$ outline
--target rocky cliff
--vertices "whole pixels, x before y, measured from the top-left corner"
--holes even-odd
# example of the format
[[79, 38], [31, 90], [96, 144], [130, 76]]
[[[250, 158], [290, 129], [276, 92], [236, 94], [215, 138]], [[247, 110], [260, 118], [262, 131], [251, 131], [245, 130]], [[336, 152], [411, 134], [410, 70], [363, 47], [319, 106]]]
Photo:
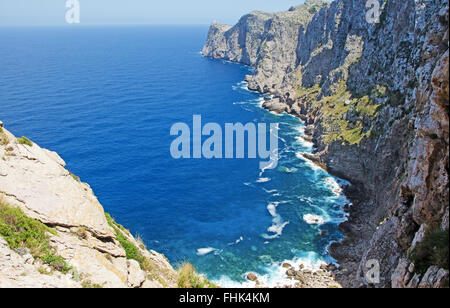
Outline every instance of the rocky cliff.
[[[211, 26], [203, 52], [204, 56], [239, 62], [256, 68], [254, 75], [246, 77], [250, 89], [270, 95], [263, 106], [275, 112], [286, 112], [302, 118], [306, 123], [307, 131], [318, 150], [308, 158], [327, 168], [331, 173], [350, 181], [354, 185], [346, 192], [353, 201], [349, 221], [339, 226], [346, 235], [345, 241], [331, 245], [330, 251], [341, 266], [335, 272], [336, 278], [346, 287], [439, 287], [448, 285], [448, 223], [449, 209], [448, 172], [449, 168], [448, 11], [448, 0], [380, 0], [380, 16], [378, 24], [367, 22], [366, 0], [337, 0], [331, 3], [320, 1], [306, 1], [305, 5], [291, 8], [288, 12], [272, 14], [254, 12], [245, 16], [233, 27], [217, 24]], [[380, 266], [380, 283], [375, 283], [365, 276], [374, 259]]]
[[5, 129], [0, 121], [0, 287], [129, 287], [134, 288], [177, 287], [176, 273], [164, 256], [146, 249], [142, 242], [138, 241], [124, 228], [115, 222], [103, 209], [88, 184], [82, 183], [80, 179], [65, 169], [65, 162], [54, 152], [41, 148], [24, 137], [18, 139]]

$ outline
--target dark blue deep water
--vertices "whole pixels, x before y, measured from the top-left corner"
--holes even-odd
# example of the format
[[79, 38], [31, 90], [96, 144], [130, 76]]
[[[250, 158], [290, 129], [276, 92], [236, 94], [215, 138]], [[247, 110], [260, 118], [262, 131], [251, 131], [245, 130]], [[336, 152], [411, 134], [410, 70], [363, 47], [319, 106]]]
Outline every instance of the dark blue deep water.
[[[300, 120], [287, 115], [277, 116], [260, 108], [261, 96], [246, 90], [242, 80], [251, 70], [241, 65], [203, 58], [200, 54], [207, 32], [207, 27], [153, 27], [0, 28], [0, 118], [16, 136], [25, 135], [41, 146], [58, 152], [66, 161], [69, 169], [91, 185], [103, 206], [116, 220], [144, 239], [148, 247], [165, 254], [173, 264], [189, 261], [210, 278], [226, 285], [243, 281], [244, 273], [252, 271], [265, 275], [262, 279], [272, 286], [279, 282], [280, 266], [283, 261], [315, 263], [330, 259], [326, 250], [331, 241], [341, 239], [336, 227], [344, 218], [340, 209], [345, 198], [337, 192], [336, 180], [300, 157], [300, 153], [311, 151], [311, 146], [300, 138], [303, 126]], [[191, 124], [193, 114], [201, 115], [204, 122], [216, 122], [223, 127], [225, 123], [252, 122], [279, 123], [281, 160], [278, 168], [260, 173], [258, 160], [251, 159], [229, 160], [174, 160], [170, 154], [170, 128], [176, 121]], [[318, 215], [324, 220], [322, 225], [307, 224], [307, 214]], [[322, 230], [328, 231], [326, 236], [320, 236]]]

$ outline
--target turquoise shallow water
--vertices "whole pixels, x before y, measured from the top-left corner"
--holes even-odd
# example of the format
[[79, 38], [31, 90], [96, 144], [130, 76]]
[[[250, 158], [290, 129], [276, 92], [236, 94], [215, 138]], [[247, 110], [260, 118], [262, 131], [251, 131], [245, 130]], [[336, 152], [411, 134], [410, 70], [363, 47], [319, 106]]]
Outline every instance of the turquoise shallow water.
[[[199, 53], [206, 38], [207, 27], [166, 27], [7, 28], [0, 28], [0, 117], [14, 134], [27, 136], [42, 146], [56, 151], [67, 161], [69, 169], [91, 185], [104, 207], [116, 220], [144, 238], [148, 247], [164, 253], [173, 264], [189, 261], [210, 278], [226, 286], [244, 282], [245, 273], [252, 271], [265, 276], [261, 279], [271, 286], [281, 282], [280, 264], [286, 260], [311, 263], [331, 260], [326, 249], [330, 242], [341, 238], [336, 225], [345, 219], [340, 207], [345, 203], [335, 179], [302, 158], [300, 153], [312, 151], [311, 145], [301, 139], [303, 125], [299, 119], [286, 115], [275, 115], [260, 108], [262, 95], [247, 91], [242, 80], [251, 70], [241, 65], [203, 58]], [[249, 159], [221, 160], [174, 160], [170, 155], [170, 144], [174, 138], [169, 135], [171, 125], [177, 122], [191, 123], [193, 114], [202, 115], [203, 122], [216, 122], [223, 127], [225, 123], [279, 123], [279, 141], [281, 157], [278, 168], [260, 173], [259, 160]], [[309, 215], [316, 215], [322, 224], [308, 224]]]

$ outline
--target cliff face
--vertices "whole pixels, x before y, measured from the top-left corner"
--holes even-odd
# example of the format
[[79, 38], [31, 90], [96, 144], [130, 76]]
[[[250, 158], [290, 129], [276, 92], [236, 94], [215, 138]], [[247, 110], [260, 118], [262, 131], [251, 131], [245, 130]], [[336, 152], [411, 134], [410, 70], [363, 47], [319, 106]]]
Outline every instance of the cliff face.
[[[12, 213], [0, 215], [0, 253], [0, 287], [72, 287], [89, 286], [112, 287], [176, 287], [176, 274], [164, 256], [153, 251], [149, 251], [126, 230], [111, 219], [104, 211], [88, 184], [83, 183], [75, 176], [65, 169], [65, 162], [54, 152], [43, 149], [23, 138], [18, 139], [5, 129], [1, 127], [0, 136], [0, 209], [7, 213], [6, 205], [11, 208], [19, 207], [25, 215], [48, 226], [48, 244], [54, 256], [62, 257], [59, 265], [47, 257], [45, 262], [33, 256], [36, 252], [22, 248], [12, 249], [9, 244], [14, 243], [14, 236], [7, 227], [11, 225], [14, 231], [37, 232], [33, 229], [24, 227]], [[56, 269], [71, 268], [62, 273]], [[37, 233], [32, 236], [34, 242], [38, 237]], [[36, 250], [43, 248], [33, 245]]]
[[207, 56], [245, 64], [256, 68], [256, 73], [251, 79], [249, 88], [266, 92], [274, 92], [277, 87], [292, 87], [296, 74], [295, 70], [297, 59], [295, 51], [298, 45], [298, 35], [304, 31], [304, 27], [321, 8], [329, 4], [324, 1], [314, 1], [305, 6], [293, 7], [287, 12], [272, 14], [255, 11], [241, 18], [237, 25], [231, 27], [215, 23], [211, 26], [206, 44], [203, 49], [202, 53]]
[[[213, 24], [202, 54], [206, 56], [240, 62], [255, 67], [255, 75], [246, 77], [250, 89], [273, 95], [272, 101], [266, 101], [265, 107], [276, 112], [287, 112], [306, 120], [307, 130], [319, 150], [309, 158], [327, 167], [330, 172], [354, 183], [347, 193], [355, 203], [350, 210], [350, 220], [339, 227], [347, 236], [343, 242], [333, 244], [329, 249], [341, 266], [336, 272], [337, 278], [346, 286], [358, 287], [370, 285], [365, 276], [368, 260], [377, 260], [380, 265], [381, 283], [375, 285], [381, 287], [393, 287], [442, 286], [448, 278], [448, 270], [431, 263], [419, 271], [413, 261], [421, 243], [427, 242], [429, 232], [438, 228], [448, 233], [448, 144], [449, 140], [448, 45], [448, 0], [415, 1], [393, 0], [382, 1], [380, 22], [373, 24], [366, 22], [365, 0], [338, 0], [328, 4], [317, 1], [311, 1], [286, 13], [273, 14], [253, 13], [242, 18], [234, 28]], [[293, 15], [305, 16], [295, 22], [290, 21]]]

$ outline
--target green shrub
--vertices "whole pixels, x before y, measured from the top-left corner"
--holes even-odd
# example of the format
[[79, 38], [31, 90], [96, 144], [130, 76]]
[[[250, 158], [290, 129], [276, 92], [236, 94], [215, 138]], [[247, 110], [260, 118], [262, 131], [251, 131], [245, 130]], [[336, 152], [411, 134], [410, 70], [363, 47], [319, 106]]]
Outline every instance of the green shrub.
[[104, 287], [102, 286], [101, 285], [92, 283], [90, 280], [84, 280], [86, 281], [82, 281], [82, 288], [87, 289], [100, 289]]
[[4, 145], [4, 146], [8, 144], [9, 144], [10, 141], [8, 137], [4, 132], [2, 128], [0, 127], [1, 131], [0, 129], [0, 145]]
[[317, 7], [312, 7], [308, 9], [308, 11], [310, 14], [314, 14], [318, 12], [319, 11]]
[[41, 258], [44, 262], [51, 266], [52, 268], [65, 274], [69, 272], [72, 268], [72, 267], [68, 265], [64, 259], [60, 256], [55, 255], [54, 253], [51, 253], [46, 255]]
[[415, 265], [417, 271], [424, 274], [430, 266], [437, 266], [440, 268], [449, 269], [449, 230], [442, 231], [438, 226], [427, 231], [425, 236], [422, 242], [418, 244], [412, 252], [410, 256], [411, 259]]
[[140, 264], [141, 268], [145, 270], [146, 259], [140, 252], [138, 248], [125, 237], [121, 231], [121, 229], [125, 229], [123, 227], [116, 223], [112, 217], [107, 213], [105, 213], [105, 216], [109, 225], [113, 228], [116, 234], [116, 238], [119, 242], [123, 248], [125, 250], [127, 259], [132, 259], [136, 261]]
[[192, 264], [185, 262], [179, 267], [178, 272], [178, 277], [177, 286], [180, 288], [218, 288], [216, 286], [205, 278], [199, 275]]
[[69, 170], [69, 174], [75, 181], [80, 182], [81, 182], [81, 179], [77, 176], [71, 172]]
[[0, 199], [0, 234], [12, 249], [20, 248], [21, 247], [29, 249], [32, 256], [41, 260], [51, 266], [54, 269], [66, 273], [71, 269], [63, 258], [59, 256], [57, 256], [55, 250], [50, 246], [48, 233], [56, 234], [56, 232], [37, 220], [30, 218], [19, 208], [10, 206], [8, 203]]
[[33, 146], [33, 144], [27, 137], [23, 136], [22, 137], [17, 139], [18, 143], [24, 145], [31, 146], [29, 147]]
[[[125, 251], [127, 259], [131, 259], [137, 261], [142, 269], [146, 272], [149, 278], [160, 282], [164, 286], [166, 285], [166, 281], [177, 279], [169, 271], [156, 265], [154, 261], [144, 256], [139, 248], [127, 238], [124, 234], [131, 234], [123, 226], [114, 221], [114, 219], [107, 213], [105, 213], [106, 220], [115, 232], [117, 241], [118, 241]], [[195, 273], [193, 266], [186, 263], [178, 270], [178, 285], [182, 288], [214, 288], [217, 287], [207, 280]], [[140, 237], [137, 238], [137, 243], [143, 251], [146, 249], [145, 245]]]
[[432, 140], [436, 140], [440, 138], [439, 137], [437, 134], [433, 133], [434, 134], [430, 134], [429, 136]]

